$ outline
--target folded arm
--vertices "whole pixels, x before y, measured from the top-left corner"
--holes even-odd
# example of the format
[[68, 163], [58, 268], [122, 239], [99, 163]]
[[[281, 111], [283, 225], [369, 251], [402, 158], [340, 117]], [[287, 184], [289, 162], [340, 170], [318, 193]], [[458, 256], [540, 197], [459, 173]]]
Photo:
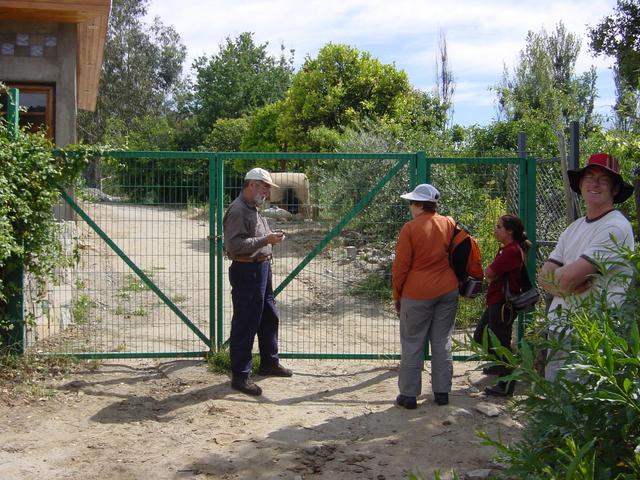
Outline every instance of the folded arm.
[[560, 265], [552, 261], [545, 262], [538, 275], [538, 284], [547, 292], [555, 296], [562, 296], [582, 293], [588, 290], [592, 285], [591, 277], [598, 272], [596, 268], [591, 262], [581, 257], [576, 260], [566, 265]]

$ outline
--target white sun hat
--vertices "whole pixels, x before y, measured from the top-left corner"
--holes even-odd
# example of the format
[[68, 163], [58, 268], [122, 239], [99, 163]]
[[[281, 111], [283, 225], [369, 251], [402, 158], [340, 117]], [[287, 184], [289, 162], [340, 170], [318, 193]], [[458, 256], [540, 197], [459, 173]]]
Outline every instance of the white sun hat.
[[270, 174], [267, 170], [260, 168], [254, 168], [247, 172], [244, 180], [254, 180], [261, 181], [269, 185], [275, 187], [279, 187], [273, 181]]
[[440, 198], [440, 192], [433, 186], [429, 184], [418, 184], [412, 192], [406, 193], [400, 196], [402, 198], [411, 201], [438, 202]]

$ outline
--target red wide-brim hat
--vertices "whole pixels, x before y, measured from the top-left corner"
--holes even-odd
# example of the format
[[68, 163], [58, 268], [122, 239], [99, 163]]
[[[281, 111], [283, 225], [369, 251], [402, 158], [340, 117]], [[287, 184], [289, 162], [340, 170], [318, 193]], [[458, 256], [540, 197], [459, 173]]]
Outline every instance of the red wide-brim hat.
[[613, 197], [613, 203], [617, 204], [622, 203], [626, 200], [633, 194], [634, 188], [631, 184], [625, 182], [620, 173], [620, 168], [619, 163], [615, 158], [608, 154], [604, 153], [598, 153], [590, 156], [585, 167], [581, 169], [569, 170], [567, 172], [571, 189], [576, 193], [581, 194], [579, 185], [581, 177], [588, 168], [592, 166], [598, 166], [610, 172], [615, 177], [620, 188], [619, 192]]

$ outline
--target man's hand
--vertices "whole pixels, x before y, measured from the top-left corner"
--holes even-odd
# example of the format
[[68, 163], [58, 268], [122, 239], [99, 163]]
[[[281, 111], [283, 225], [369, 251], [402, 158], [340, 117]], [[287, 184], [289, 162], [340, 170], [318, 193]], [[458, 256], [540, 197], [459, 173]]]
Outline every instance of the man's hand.
[[280, 231], [272, 232], [268, 233], [266, 237], [267, 239], [267, 243], [273, 245], [280, 243], [284, 240], [285, 236], [283, 231], [279, 230]]

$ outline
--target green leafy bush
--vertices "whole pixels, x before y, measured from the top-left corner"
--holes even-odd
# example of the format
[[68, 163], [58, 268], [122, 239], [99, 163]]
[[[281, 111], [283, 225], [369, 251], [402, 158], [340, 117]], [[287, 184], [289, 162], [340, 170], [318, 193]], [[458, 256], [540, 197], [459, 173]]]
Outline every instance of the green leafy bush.
[[85, 148], [54, 155], [51, 143], [42, 132], [34, 134], [21, 130], [15, 139], [5, 121], [0, 119], [0, 348], [5, 347], [6, 331], [13, 323], [7, 318], [10, 299], [19, 291], [20, 270], [22, 266], [33, 275], [38, 284], [42, 286], [55, 267], [61, 263], [65, 257], [57, 234], [58, 226], [55, 221], [53, 212], [60, 199], [60, 188], [73, 185], [78, 179], [88, 154]]
[[[498, 355], [506, 355], [509, 359], [506, 363], [516, 368], [511, 378], [529, 383], [530, 389], [516, 403], [526, 421], [522, 439], [513, 445], [507, 445], [482, 433], [483, 438], [498, 449], [498, 460], [506, 465], [501, 478], [554, 479], [636, 479], [640, 474], [640, 252], [623, 251], [624, 262], [633, 268], [633, 280], [626, 301], [621, 307], [613, 308], [606, 300], [606, 293], [593, 293], [575, 309], [565, 311], [561, 318], [567, 327], [560, 339], [548, 339], [543, 335], [548, 326], [543, 316], [539, 318], [517, 356], [513, 356], [505, 349], [498, 348]], [[554, 381], [548, 381], [538, 373], [535, 361], [541, 351], [561, 352], [567, 356], [566, 365]]]

